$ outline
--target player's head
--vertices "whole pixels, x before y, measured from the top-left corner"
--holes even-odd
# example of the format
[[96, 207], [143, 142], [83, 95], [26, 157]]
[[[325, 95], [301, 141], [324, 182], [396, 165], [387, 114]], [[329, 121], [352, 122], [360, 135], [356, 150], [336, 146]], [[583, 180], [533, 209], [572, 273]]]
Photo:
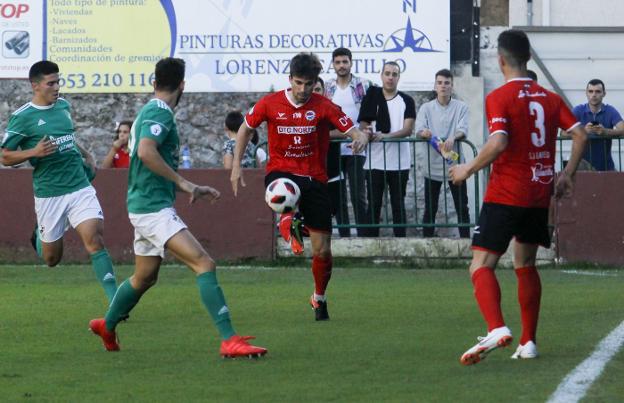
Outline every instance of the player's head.
[[588, 82], [586, 89], [586, 94], [589, 104], [593, 106], [601, 106], [603, 99], [606, 94], [606, 90], [605, 85], [603, 81], [599, 79], [593, 79]]
[[502, 69], [506, 67], [514, 70], [518, 70], [522, 71], [526, 70], [526, 65], [531, 56], [530, 49], [530, 42], [525, 32], [517, 29], [509, 29], [501, 33], [498, 38], [498, 44], [499, 64]]
[[133, 122], [128, 120], [124, 120], [119, 123], [116, 130], [115, 131], [115, 135], [114, 140], [121, 139], [125, 142], [127, 142], [130, 134], [131, 129]]
[[58, 99], [60, 86], [59, 83], [59, 68], [57, 64], [51, 61], [43, 60], [32, 65], [29, 71], [29, 78], [36, 102], [48, 105], [54, 103]]
[[384, 63], [381, 74], [382, 85], [384, 90], [392, 92], [396, 91], [400, 77], [401, 70], [399, 64], [393, 61], [388, 61]]
[[244, 121], [244, 117], [240, 111], [231, 111], [226, 115], [225, 122], [225, 129], [231, 132], [237, 133], [240, 127]]
[[315, 84], [313, 88], [313, 92], [318, 94], [320, 95], [324, 95], [325, 85], [323, 80], [321, 77], [317, 77], [316, 83]]
[[533, 70], [527, 69], [527, 77], [531, 78], [532, 80], [536, 82], [538, 81], [538, 77], [536, 73]]
[[167, 57], [157, 62], [155, 69], [155, 76], [154, 87], [156, 91], [172, 93], [177, 93], [176, 101], [174, 106], [178, 104], [180, 98], [184, 90], [185, 64], [185, 60], [178, 58]]
[[442, 69], [435, 73], [434, 90], [439, 98], [447, 98], [451, 96], [453, 87], [453, 76], [450, 70], [446, 69]]
[[332, 63], [333, 67], [336, 72], [337, 76], [342, 77], [347, 77], [351, 74], [352, 62], [352, 55], [351, 51], [347, 48], [342, 47], [335, 49], [332, 53]]
[[305, 103], [310, 97], [315, 83], [322, 69], [322, 66], [316, 54], [303, 52], [298, 54], [291, 60], [289, 80], [292, 88], [292, 95], [296, 102], [301, 103]]

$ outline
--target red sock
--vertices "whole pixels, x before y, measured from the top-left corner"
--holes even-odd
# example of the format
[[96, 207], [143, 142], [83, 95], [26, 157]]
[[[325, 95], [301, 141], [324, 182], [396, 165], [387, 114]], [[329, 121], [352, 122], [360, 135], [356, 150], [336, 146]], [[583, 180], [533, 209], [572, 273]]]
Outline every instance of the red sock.
[[488, 267], [481, 267], [474, 272], [471, 277], [474, 287], [474, 294], [482, 314], [488, 326], [488, 332], [494, 329], [505, 325], [501, 309], [501, 293], [499, 284], [493, 270]]
[[521, 311], [522, 333], [520, 343], [523, 345], [530, 341], [536, 342], [536, 333], [540, 307], [541, 291], [541, 284], [540, 277], [535, 266], [514, 269], [518, 280], [518, 299]]
[[318, 256], [314, 256], [312, 262], [312, 271], [314, 279], [315, 285], [315, 293], [319, 295], [324, 295], [328, 284], [330, 280], [332, 271], [332, 256], [330, 255], [329, 257], [325, 258]]

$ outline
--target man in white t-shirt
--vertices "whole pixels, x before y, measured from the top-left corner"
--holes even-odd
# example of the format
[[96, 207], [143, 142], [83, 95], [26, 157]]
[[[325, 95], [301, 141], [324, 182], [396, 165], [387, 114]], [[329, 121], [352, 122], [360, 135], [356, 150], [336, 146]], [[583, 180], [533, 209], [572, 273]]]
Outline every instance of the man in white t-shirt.
[[[395, 62], [391, 61], [384, 64], [381, 75], [383, 87], [371, 87], [364, 98], [360, 110], [358, 120], [363, 131], [371, 130], [371, 141], [365, 167], [367, 174], [369, 204], [367, 216], [373, 224], [379, 224], [384, 190], [388, 187], [392, 210], [393, 224], [406, 224], [406, 214], [404, 201], [411, 163], [411, 148], [409, 142], [386, 141], [410, 136], [413, 132], [416, 115], [415, 103], [412, 97], [402, 92], [397, 89], [400, 76], [400, 66]], [[406, 227], [394, 227], [394, 234], [398, 237], [406, 237]], [[373, 228], [366, 232], [368, 236], [375, 237], [379, 235], [379, 228]]]
[[[325, 88], [325, 96], [331, 99], [336, 104], [340, 106], [345, 114], [350, 117], [353, 122], [357, 121], [361, 103], [368, 89], [372, 85], [370, 81], [351, 74], [352, 62], [352, 52], [346, 48], [336, 48], [332, 54], [332, 65], [336, 73], [336, 78], [328, 79]], [[353, 207], [356, 224], [365, 223], [367, 204], [365, 188], [364, 164], [366, 160], [366, 152], [353, 153], [346, 142], [340, 145], [340, 165], [343, 175], [347, 178], [349, 183], [350, 199]], [[337, 209], [336, 219], [338, 224], [349, 224], [346, 190], [343, 182], [337, 189], [341, 193], [334, 198], [341, 201]], [[332, 131], [332, 138], [347, 138], [336, 131]], [[357, 227], [358, 236], [364, 236], [364, 228]], [[336, 132], [341, 137], [334, 136]]]

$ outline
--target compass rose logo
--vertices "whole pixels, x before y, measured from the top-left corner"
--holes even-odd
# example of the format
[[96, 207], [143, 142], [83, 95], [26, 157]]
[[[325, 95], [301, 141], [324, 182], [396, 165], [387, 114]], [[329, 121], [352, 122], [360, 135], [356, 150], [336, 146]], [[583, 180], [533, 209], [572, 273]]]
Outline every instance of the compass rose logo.
[[384, 45], [384, 52], [402, 52], [404, 49], [409, 48], [414, 52], [440, 52], [437, 50], [433, 49], [431, 42], [425, 33], [412, 27], [410, 18], [408, 16], [407, 26], [392, 33]]

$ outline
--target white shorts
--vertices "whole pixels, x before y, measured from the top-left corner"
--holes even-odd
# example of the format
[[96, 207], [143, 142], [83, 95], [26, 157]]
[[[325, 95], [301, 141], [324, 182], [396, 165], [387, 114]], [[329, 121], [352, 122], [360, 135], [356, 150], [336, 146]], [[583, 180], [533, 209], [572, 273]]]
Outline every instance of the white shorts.
[[35, 210], [37, 219], [39, 235], [42, 242], [48, 243], [53, 242], [63, 237], [64, 233], [70, 226], [75, 228], [84, 221], [91, 219], [98, 219], [103, 220], [103, 212], [96, 195], [96, 190], [91, 186], [89, 186], [74, 192], [60, 196], [44, 198], [35, 197]]
[[135, 230], [134, 247], [134, 253], [138, 256], [159, 256], [164, 258], [165, 244], [169, 239], [182, 230], [188, 228], [177, 214], [174, 208], [169, 208], [165, 208], [155, 213], [139, 214], [129, 213], [129, 219]]

